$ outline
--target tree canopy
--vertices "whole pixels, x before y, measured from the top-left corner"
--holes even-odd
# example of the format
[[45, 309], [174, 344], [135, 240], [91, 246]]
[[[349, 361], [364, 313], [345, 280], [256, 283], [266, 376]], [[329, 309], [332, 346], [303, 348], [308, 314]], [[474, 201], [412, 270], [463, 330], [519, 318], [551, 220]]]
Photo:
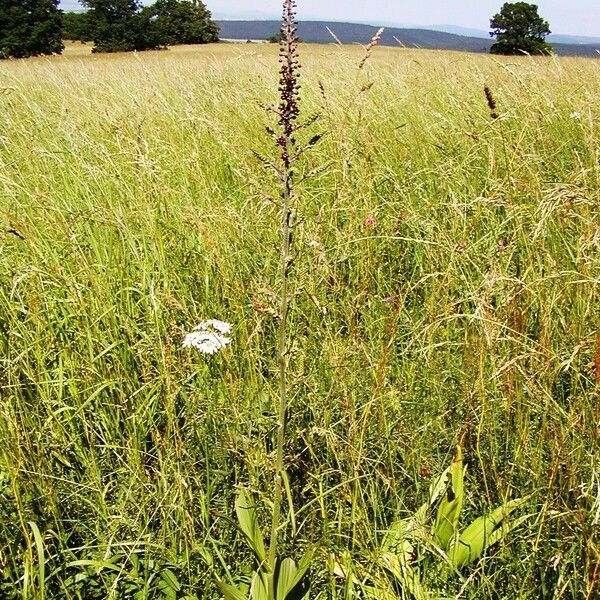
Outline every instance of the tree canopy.
[[141, 13], [141, 4], [136, 0], [81, 0], [81, 4], [89, 9], [88, 22], [90, 39], [94, 42], [93, 52], [111, 52], [152, 49], [160, 46], [160, 43], [151, 32], [151, 23]]
[[43, 54], [60, 53], [64, 47], [62, 39], [94, 42], [93, 52], [110, 52], [155, 49], [177, 44], [198, 44], [218, 41], [218, 28], [205, 4], [199, 0], [157, 0], [152, 6], [142, 7], [140, 0], [78, 0], [88, 11], [81, 13], [62, 13], [58, 8], [58, 0], [0, 0], [0, 58], [21, 57]]
[[218, 41], [218, 28], [211, 18], [211, 14], [202, 2], [193, 2], [186, 0], [158, 0], [145, 10], [146, 17], [152, 22], [163, 45], [189, 44], [198, 44]]
[[0, 0], [0, 58], [21, 58], [30, 56], [54, 54], [62, 52], [63, 47], [62, 38], [62, 22], [61, 13], [58, 9], [58, 0]]
[[63, 39], [68, 40], [72, 40], [86, 42], [92, 39], [90, 31], [91, 27], [89, 20], [90, 12], [65, 12], [63, 15]]
[[500, 12], [491, 19], [490, 24], [492, 31], [490, 35], [496, 38], [496, 42], [492, 45], [490, 52], [496, 54], [515, 55], [524, 53], [537, 55], [542, 54], [548, 54], [552, 52], [552, 47], [545, 40], [546, 36], [550, 34], [549, 23], [539, 15], [537, 5], [521, 2], [505, 3]]
[[90, 9], [87, 18], [87, 27], [83, 30], [94, 43], [94, 52], [107, 52], [154, 49], [177, 44], [205, 43], [218, 41], [218, 29], [204, 3], [198, 0], [193, 2], [186, 0], [157, 0], [153, 5], [143, 8], [138, 0], [79, 0], [83, 5]]

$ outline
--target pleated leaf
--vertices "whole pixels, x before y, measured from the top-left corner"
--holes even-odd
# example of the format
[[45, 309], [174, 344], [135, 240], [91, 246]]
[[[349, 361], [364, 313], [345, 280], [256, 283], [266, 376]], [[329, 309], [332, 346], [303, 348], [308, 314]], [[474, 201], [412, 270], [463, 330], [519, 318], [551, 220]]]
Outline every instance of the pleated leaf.
[[276, 585], [276, 594], [277, 600], [300, 600], [308, 595], [308, 585], [305, 584], [306, 575], [311, 565], [313, 554], [312, 552], [307, 552], [297, 566], [293, 560], [289, 558], [285, 559], [280, 563]]
[[244, 534], [259, 563], [263, 565], [266, 561], [266, 553], [263, 538], [254, 507], [242, 489], [237, 497], [235, 505], [235, 509], [239, 524], [241, 530]]
[[507, 502], [487, 515], [478, 518], [466, 528], [459, 538], [453, 543], [448, 552], [451, 563], [457, 568], [470, 564], [479, 558], [487, 547], [493, 542], [499, 541], [502, 536], [498, 537], [495, 533], [499, 525], [516, 509], [523, 504], [525, 499], [521, 498]]
[[455, 458], [447, 475], [447, 486], [443, 497], [438, 508], [434, 530], [434, 537], [437, 544], [444, 550], [448, 548], [458, 529], [458, 523], [464, 499], [464, 471], [461, 447], [457, 446]]
[[219, 581], [217, 585], [220, 591], [223, 595], [225, 600], [247, 600], [246, 596], [241, 590], [236, 587]]
[[269, 577], [264, 571], [260, 570], [255, 574], [252, 582], [250, 596], [252, 600], [271, 600], [269, 594]]
[[382, 552], [379, 558], [379, 562], [382, 567], [392, 575], [402, 588], [409, 592], [414, 600], [430, 600], [430, 596], [421, 584], [418, 570], [413, 568], [404, 557], [398, 556], [389, 552]]
[[276, 586], [276, 596], [277, 600], [285, 600], [288, 593], [294, 586], [294, 582], [297, 569], [295, 562], [290, 558], [286, 558], [280, 563], [277, 575]]

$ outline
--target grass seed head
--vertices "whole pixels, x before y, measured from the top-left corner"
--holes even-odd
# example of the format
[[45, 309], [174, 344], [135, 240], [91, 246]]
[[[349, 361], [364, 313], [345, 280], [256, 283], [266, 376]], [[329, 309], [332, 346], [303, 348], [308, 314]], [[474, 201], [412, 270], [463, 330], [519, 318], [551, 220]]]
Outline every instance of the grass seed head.
[[358, 69], [362, 70], [366, 63], [369, 59], [375, 46], [378, 44], [384, 31], [383, 27], [378, 30], [369, 43], [366, 48], [365, 54], [359, 64]]

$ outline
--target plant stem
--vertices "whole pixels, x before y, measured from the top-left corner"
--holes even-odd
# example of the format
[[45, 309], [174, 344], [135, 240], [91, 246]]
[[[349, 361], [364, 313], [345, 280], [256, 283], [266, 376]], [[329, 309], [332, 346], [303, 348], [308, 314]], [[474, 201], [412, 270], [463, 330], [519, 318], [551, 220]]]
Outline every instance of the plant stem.
[[279, 401], [277, 435], [276, 471], [274, 481], [274, 496], [269, 554], [269, 566], [273, 571], [275, 566], [283, 487], [284, 467], [284, 449], [286, 433], [288, 402], [288, 389], [287, 374], [288, 368], [287, 345], [287, 323], [290, 301], [289, 292], [292, 237], [293, 167], [295, 146], [294, 133], [294, 122], [298, 115], [297, 98], [297, 72], [296, 47], [297, 43], [294, 11], [295, 5], [294, 0], [284, 0], [281, 34], [280, 59], [282, 64], [280, 72], [280, 124], [283, 132], [277, 142], [281, 149], [281, 159], [282, 163], [281, 180], [283, 186], [280, 219], [281, 252], [280, 258], [281, 292], [280, 301], [277, 352], [279, 372]]
[[279, 372], [279, 407], [278, 414], [276, 466], [272, 520], [272, 528], [269, 553], [269, 564], [274, 567], [277, 545], [277, 537], [280, 517], [284, 464], [284, 448], [287, 418], [288, 397], [287, 380], [287, 319], [289, 308], [289, 271], [291, 255], [291, 227], [290, 223], [291, 213], [291, 184], [290, 177], [286, 177], [283, 201], [281, 211], [281, 249], [280, 266], [282, 274], [282, 291], [279, 312], [278, 342], [277, 353]]

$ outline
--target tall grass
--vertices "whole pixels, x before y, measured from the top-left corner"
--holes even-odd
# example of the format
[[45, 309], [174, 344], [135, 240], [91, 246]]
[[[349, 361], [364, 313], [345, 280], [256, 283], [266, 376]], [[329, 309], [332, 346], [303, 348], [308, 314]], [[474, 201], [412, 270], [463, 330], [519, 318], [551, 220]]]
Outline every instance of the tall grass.
[[[303, 223], [296, 236], [298, 291], [289, 323], [294, 332], [291, 426], [301, 434], [284, 448], [294, 512], [285, 543], [320, 548], [313, 567], [313, 589], [319, 597], [351, 598], [340, 564], [345, 556], [368, 566], [386, 523], [423, 502], [430, 478], [443, 470], [454, 443], [462, 441], [468, 462], [469, 513], [476, 515], [505, 498], [533, 494], [525, 511], [532, 518], [472, 571], [461, 598], [595, 598], [599, 583], [600, 466], [598, 461], [600, 224], [599, 63], [590, 59], [508, 58], [380, 48], [359, 71], [362, 49], [308, 46], [302, 48], [304, 114], [320, 112], [323, 137], [300, 171]], [[210, 573], [234, 572], [246, 555], [230, 523], [237, 484], [244, 482], [265, 507], [270, 506], [277, 436], [271, 399], [276, 396], [277, 290], [271, 289], [278, 273], [276, 184], [253, 154], [273, 155], [262, 105], [277, 102], [276, 54], [271, 46], [222, 45], [115, 57], [68, 56], [0, 65], [0, 558], [2, 598], [218, 598]], [[234, 322], [234, 345], [209, 360], [180, 349], [182, 332], [206, 316]], [[494, 92], [498, 119], [491, 118], [483, 86]], [[461, 590], [460, 578], [447, 582], [447, 596]]]

